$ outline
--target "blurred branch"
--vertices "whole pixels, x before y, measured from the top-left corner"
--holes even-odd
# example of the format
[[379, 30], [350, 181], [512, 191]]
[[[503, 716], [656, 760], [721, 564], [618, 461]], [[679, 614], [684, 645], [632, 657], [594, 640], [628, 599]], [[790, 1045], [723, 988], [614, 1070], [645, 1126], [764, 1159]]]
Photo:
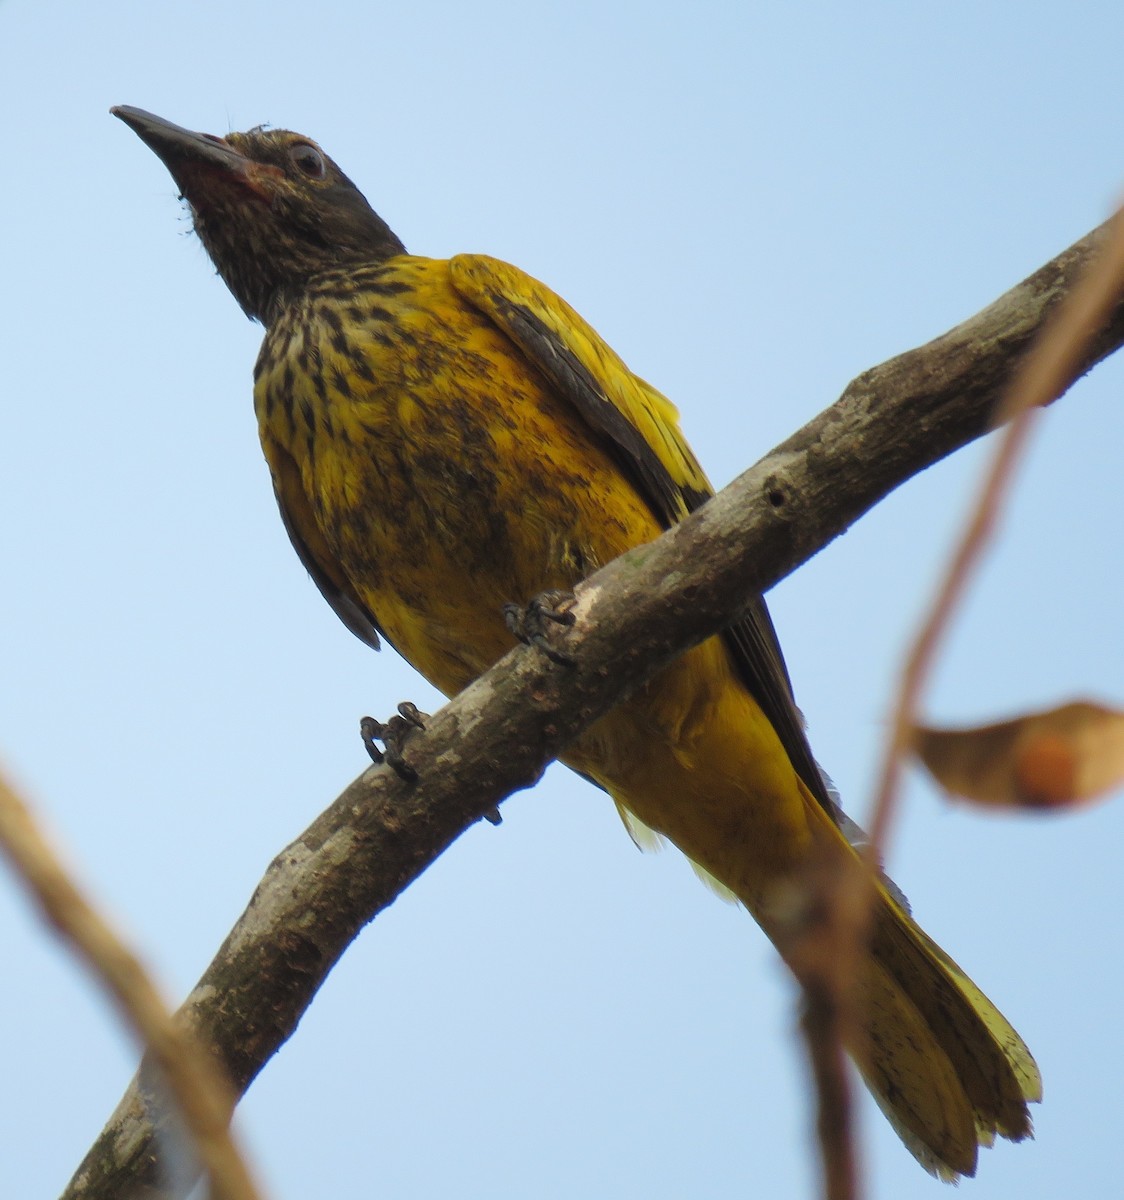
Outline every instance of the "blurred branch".
[[1028, 441], [1033, 420], [1041, 409], [1062, 395], [1088, 360], [1088, 350], [1120, 304], [1124, 282], [1124, 212], [1123, 208], [1101, 229], [1103, 248], [1053, 314], [1020, 365], [997, 406], [997, 415], [1007, 420], [992, 463], [944, 577], [907, 656], [892, 712], [891, 725], [877, 788], [868, 849], [870, 861], [877, 864], [885, 852], [887, 834], [905, 755], [912, 741], [922, 690], [957, 605], [994, 532], [1020, 456]]
[[[180, 1011], [180, 1017], [226, 1066], [240, 1093], [290, 1034], [324, 978], [359, 930], [386, 906], [465, 830], [515, 789], [529, 786], [580, 731], [681, 652], [733, 621], [752, 600], [841, 533], [893, 488], [982, 433], [1023, 352], [1106, 238], [1104, 226], [1078, 242], [976, 316], [931, 343], [866, 372], [851, 383], [837, 402], [658, 542], [621, 557], [580, 586], [566, 648], [577, 664], [559, 667], [533, 648], [519, 647], [437, 713], [406, 751], [420, 781], [410, 785], [385, 768], [367, 770], [271, 865], [242, 916]], [[68, 1198], [116, 1198], [141, 1185], [154, 1188], [157, 1137], [167, 1118], [143, 1103], [135, 1080], [64, 1194]], [[1073, 378], [1124, 343], [1124, 312], [1117, 310], [1092, 341]]]
[[160, 1083], [177, 1107], [211, 1184], [214, 1200], [256, 1200], [259, 1195], [228, 1129], [235, 1099], [215, 1068], [182, 1025], [175, 1023], [143, 966], [80, 892], [38, 828], [31, 812], [4, 778], [0, 776], [0, 848], [37, 903], [46, 921], [66, 939], [111, 995], [122, 1015], [148, 1048], [148, 1053], [160, 1073]]
[[825, 1200], [858, 1200], [861, 1194], [851, 1070], [844, 1047], [859, 1045], [861, 1023], [857, 1019], [857, 966], [863, 946], [868, 942], [871, 880], [859, 861], [824, 852], [821, 846], [801, 872], [793, 890], [794, 910], [780, 928], [777, 945], [801, 986], [805, 1007], [800, 1027], [807, 1047], [817, 1100], [817, 1130], [823, 1174]]

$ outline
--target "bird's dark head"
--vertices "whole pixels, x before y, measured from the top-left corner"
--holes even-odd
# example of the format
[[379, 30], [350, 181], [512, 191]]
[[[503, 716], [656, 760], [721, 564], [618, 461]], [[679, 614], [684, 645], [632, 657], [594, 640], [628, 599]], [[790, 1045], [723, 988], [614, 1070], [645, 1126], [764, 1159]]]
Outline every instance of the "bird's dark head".
[[312, 140], [291, 131], [256, 129], [223, 137], [192, 132], [139, 109], [123, 106], [110, 110], [133, 129], [162, 160], [191, 207], [195, 229], [222, 277], [248, 316], [268, 322], [271, 310], [289, 294], [300, 291], [310, 278], [335, 267], [378, 262], [404, 251], [403, 245], [334, 162]]

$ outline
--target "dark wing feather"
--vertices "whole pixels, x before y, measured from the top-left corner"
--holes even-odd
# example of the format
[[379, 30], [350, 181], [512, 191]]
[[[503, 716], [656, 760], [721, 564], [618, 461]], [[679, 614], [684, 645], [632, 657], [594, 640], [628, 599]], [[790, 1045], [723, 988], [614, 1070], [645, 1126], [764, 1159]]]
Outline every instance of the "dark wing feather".
[[[499, 326], [608, 444], [657, 519], [666, 529], [705, 502], [714, 493], [679, 430], [675, 409], [661, 394], [629, 370], [620, 358], [572, 308], [543, 285], [509, 265], [487, 257], [463, 255], [451, 260], [452, 279], [463, 296]], [[809, 747], [775, 631], [763, 599], [757, 598], [747, 615], [722, 634], [743, 682], [774, 727], [797, 773], [822, 806], [838, 821], [839, 812]]]
[[299, 557], [323, 596], [346, 627], [362, 641], [376, 650], [380, 649], [380, 629], [374, 617], [362, 603], [339, 571], [334, 567], [332, 557], [316, 522], [300, 479], [298, 468], [289, 455], [272, 441], [265, 447], [274, 483], [274, 489], [284, 526]]

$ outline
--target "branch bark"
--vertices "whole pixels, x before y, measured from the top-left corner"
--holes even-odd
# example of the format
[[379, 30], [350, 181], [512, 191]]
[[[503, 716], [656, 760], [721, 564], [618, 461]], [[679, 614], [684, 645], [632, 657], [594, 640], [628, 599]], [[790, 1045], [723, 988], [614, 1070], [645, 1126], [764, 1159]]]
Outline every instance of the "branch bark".
[[[627, 553], [581, 585], [566, 649], [577, 665], [558, 666], [533, 648], [518, 647], [436, 714], [408, 750], [420, 781], [410, 785], [386, 768], [370, 768], [271, 863], [246, 910], [179, 1011], [179, 1017], [227, 1069], [239, 1096], [292, 1031], [329, 971], [362, 927], [388, 905], [462, 833], [511, 792], [532, 785], [572, 738], [679, 653], [733, 621], [753, 598], [792, 571], [900, 484], [988, 430], [992, 412], [1023, 353], [1105, 241], [1107, 225], [1099, 227], [972, 318], [935, 340], [857, 376], [839, 400], [658, 542]], [[170, 1118], [143, 1066], [64, 1193], [65, 1200], [183, 1195], [163, 1181], [156, 1147]], [[1094, 337], [1074, 379], [1124, 343], [1123, 305]]]

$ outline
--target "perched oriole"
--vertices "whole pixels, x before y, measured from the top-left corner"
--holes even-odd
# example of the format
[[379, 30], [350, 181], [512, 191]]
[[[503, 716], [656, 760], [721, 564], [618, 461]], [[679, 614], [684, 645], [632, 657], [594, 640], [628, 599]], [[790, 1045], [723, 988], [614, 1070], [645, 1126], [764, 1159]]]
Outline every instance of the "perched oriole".
[[[412, 256], [335, 163], [309, 138], [287, 131], [258, 129], [219, 137], [193, 133], [135, 108], [114, 109], [162, 159], [190, 204], [197, 233], [242, 309], [267, 329], [255, 371], [255, 403], [263, 446], [287, 533], [319, 588], [348, 628], [373, 647], [384, 638], [445, 694], [455, 694], [513, 645], [504, 605], [554, 589], [570, 589], [594, 568], [655, 537], [710, 496], [712, 488], [679, 431], [673, 405], [630, 370], [583, 319], [549, 289], [510, 265], [476, 254], [441, 260]], [[685, 654], [571, 745], [564, 761], [609, 791], [630, 827], [662, 833], [738, 898], [770, 933], [774, 897], [818, 843], [853, 855], [839, 829], [840, 817], [811, 755], [767, 609], [759, 599], [746, 620]], [[1040, 1099], [1040, 1079], [1030, 1052], [1000, 1013], [882, 887], [859, 981], [865, 1033], [853, 1049], [864, 1078], [906, 1144], [928, 1169], [948, 1179], [975, 1172], [978, 1145], [1031, 1132], [1026, 1102]]]

